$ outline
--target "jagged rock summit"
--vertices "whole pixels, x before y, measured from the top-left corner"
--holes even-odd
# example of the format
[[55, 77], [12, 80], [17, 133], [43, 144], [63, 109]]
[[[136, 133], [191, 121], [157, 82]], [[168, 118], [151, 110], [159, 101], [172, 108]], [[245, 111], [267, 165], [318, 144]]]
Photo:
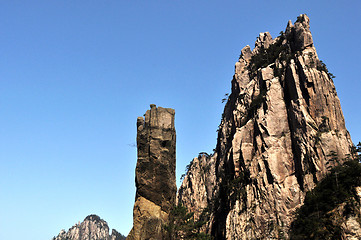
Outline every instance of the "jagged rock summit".
[[178, 201], [198, 215], [207, 215], [208, 222], [204, 230], [216, 239], [279, 239], [288, 238], [288, 232], [296, 210], [303, 204], [307, 191], [312, 189], [328, 172], [331, 167], [340, 164], [352, 155], [352, 142], [346, 127], [338, 96], [332, 78], [334, 77], [317, 55], [310, 30], [309, 19], [306, 15], [300, 15], [295, 23], [289, 22], [285, 31], [273, 39], [268, 32], [262, 33], [258, 37], [253, 50], [248, 46], [242, 49], [240, 58], [236, 64], [232, 84], [232, 91], [225, 106], [218, 132], [217, 145], [213, 154], [200, 156], [194, 159], [178, 192]]
[[58, 235], [51, 240], [123, 240], [126, 238], [122, 234], [118, 233], [115, 229], [112, 229], [112, 232], [109, 236], [109, 228], [106, 221], [105, 221], [96, 215], [93, 214], [86, 217], [83, 222], [76, 224], [67, 231], [63, 230]]
[[[243, 48], [239, 59], [235, 66], [235, 73], [232, 80], [232, 91], [225, 106], [218, 132], [217, 144], [213, 154], [208, 154], [203, 152], [188, 165], [188, 171], [178, 192], [176, 203], [175, 155], [176, 139], [173, 109], [157, 107], [153, 104], [143, 117], [137, 118], [137, 140], [138, 156], [135, 181], [137, 189], [133, 213], [133, 227], [127, 238], [129, 240], [143, 240], [182, 239], [185, 232], [192, 237], [202, 232], [203, 239], [208, 239], [209, 235], [216, 239], [361, 239], [361, 215], [360, 211], [361, 193], [361, 167], [358, 161], [347, 161], [355, 158], [355, 149], [345, 125], [343, 114], [333, 81], [334, 77], [317, 55], [310, 30], [309, 19], [306, 15], [300, 15], [295, 23], [289, 22], [284, 32], [274, 39], [268, 32], [262, 33], [258, 37], [253, 50], [248, 46]], [[94, 215], [90, 215], [83, 222], [76, 225], [67, 232], [63, 231], [52, 240], [84, 240], [88, 239], [117, 240], [123, 238], [114, 230], [109, 236], [109, 229], [105, 221]], [[324, 208], [322, 228], [306, 234], [303, 227], [305, 222], [296, 217], [297, 209], [310, 208], [302, 215], [313, 214], [313, 221], [321, 221], [320, 216], [308, 210], [314, 208], [319, 215], [317, 202], [315, 206], [309, 205], [316, 200], [328, 198], [329, 194], [343, 192], [343, 199], [334, 197], [332, 205]], [[194, 213], [195, 221], [191, 219], [193, 215], [185, 212], [186, 220], [177, 221], [171, 209], [178, 202]], [[179, 234], [167, 234], [164, 227], [168, 224], [183, 225]], [[329, 225], [338, 227], [328, 232]], [[314, 237], [317, 230], [317, 235], [329, 237]], [[347, 186], [340, 190], [338, 185]], [[336, 229], [337, 235], [331, 232]], [[334, 178], [336, 187], [332, 185]], [[291, 229], [297, 225], [296, 231]]]
[[174, 124], [174, 117], [175, 113], [174, 109], [158, 107], [152, 103], [151, 109], [147, 111], [143, 117], [138, 117], [137, 122], [137, 143], [138, 157], [136, 169], [136, 196], [133, 213], [133, 227], [127, 238], [129, 240], [164, 239], [164, 235], [163, 226], [168, 223], [168, 217], [171, 210], [175, 203], [176, 193], [177, 192], [175, 171], [176, 165], [176, 136]]

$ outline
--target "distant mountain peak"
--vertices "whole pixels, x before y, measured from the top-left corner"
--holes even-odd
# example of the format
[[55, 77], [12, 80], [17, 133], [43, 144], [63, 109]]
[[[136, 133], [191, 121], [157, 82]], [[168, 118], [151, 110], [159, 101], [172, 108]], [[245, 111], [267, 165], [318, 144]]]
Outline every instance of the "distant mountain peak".
[[66, 232], [65, 230], [61, 230], [58, 236], [54, 237], [52, 240], [124, 240], [125, 237], [114, 229], [112, 229], [112, 232], [109, 236], [109, 228], [106, 221], [102, 219], [98, 216], [93, 213], [85, 218], [83, 222], [76, 224], [72, 227]]
[[91, 221], [101, 222], [105, 221], [98, 216], [94, 214], [90, 214], [92, 215], [88, 215], [84, 220], [85, 221]]

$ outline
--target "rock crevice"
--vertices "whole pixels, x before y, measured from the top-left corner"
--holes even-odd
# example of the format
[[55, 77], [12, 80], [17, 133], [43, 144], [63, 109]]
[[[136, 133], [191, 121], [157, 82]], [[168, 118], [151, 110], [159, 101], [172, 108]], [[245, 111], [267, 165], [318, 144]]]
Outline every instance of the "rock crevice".
[[168, 217], [171, 210], [175, 203], [176, 193], [177, 192], [175, 171], [176, 163], [176, 137], [174, 123], [174, 117], [175, 113], [174, 109], [158, 107], [152, 104], [151, 109], [146, 112], [143, 117], [138, 117], [137, 122], [137, 143], [138, 157], [136, 169], [136, 198], [133, 213], [133, 227], [127, 238], [129, 240], [164, 239], [163, 226], [168, 223]]
[[[340, 104], [332, 78], [325, 65], [318, 58], [310, 30], [309, 19], [306, 15], [300, 15], [295, 23], [289, 22], [285, 31], [273, 40], [269, 33], [261, 33], [256, 42], [253, 50], [248, 46], [242, 49], [240, 58], [235, 67], [235, 74], [232, 81], [232, 91], [225, 106], [218, 132], [218, 139], [213, 158], [196, 160], [202, 164], [211, 166], [212, 172], [204, 172], [201, 167], [191, 168], [183, 182], [178, 195], [178, 201], [194, 211], [207, 207], [212, 209], [209, 215], [209, 223], [206, 231], [211, 233], [216, 239], [279, 239], [286, 236], [296, 209], [302, 205], [307, 191], [313, 188], [328, 172], [330, 167], [340, 164], [351, 154], [352, 141], [346, 127]], [[213, 189], [207, 190], [190, 176], [205, 175]], [[340, 160], [337, 164], [329, 157], [332, 152]]]

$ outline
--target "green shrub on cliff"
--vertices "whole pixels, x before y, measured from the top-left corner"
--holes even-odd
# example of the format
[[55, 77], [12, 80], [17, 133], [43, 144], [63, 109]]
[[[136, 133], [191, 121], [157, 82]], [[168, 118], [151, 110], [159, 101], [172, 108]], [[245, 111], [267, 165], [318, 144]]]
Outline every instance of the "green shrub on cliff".
[[189, 212], [187, 208], [181, 204], [177, 204], [179, 205], [174, 206], [170, 214], [169, 220], [169, 224], [164, 227], [168, 235], [168, 239], [173, 240], [177, 240], [182, 239], [186, 240], [190, 239], [195, 240], [211, 240], [212, 238], [208, 235], [202, 232], [201, 231], [201, 227], [206, 223], [202, 221], [194, 221], [194, 212]]
[[272, 63], [274, 63], [276, 59], [280, 57], [282, 58], [286, 57], [280, 54], [287, 52], [287, 46], [282, 44], [283, 39], [284, 41], [284, 36], [283, 32], [279, 33], [282, 34], [277, 38], [279, 39], [272, 44], [266, 49], [264, 48], [259, 49], [259, 50], [258, 54], [253, 55], [250, 62], [249, 69], [251, 72], [255, 72], [259, 69], [257, 68], [262, 68], [267, 66]]
[[307, 193], [305, 198], [304, 205], [297, 210], [295, 221], [292, 223], [290, 231], [290, 239], [341, 239], [342, 233], [341, 222], [334, 219], [335, 213], [334, 209], [344, 203], [345, 205], [344, 210], [342, 211], [343, 216], [338, 216], [341, 218], [350, 215], [354, 215], [358, 214], [354, 210], [360, 205], [355, 188], [356, 187], [361, 185], [361, 165], [357, 159], [345, 162], [343, 165], [333, 168], [327, 176], [323, 180], [319, 182], [315, 188]]

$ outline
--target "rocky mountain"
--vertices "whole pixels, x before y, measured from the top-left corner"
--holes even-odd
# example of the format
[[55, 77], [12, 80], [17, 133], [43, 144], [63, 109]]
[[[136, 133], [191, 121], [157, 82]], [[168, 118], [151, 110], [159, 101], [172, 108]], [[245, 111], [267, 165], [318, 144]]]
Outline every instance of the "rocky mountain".
[[289, 230], [297, 210], [303, 205], [307, 192], [315, 187], [329, 172], [331, 168], [341, 164], [353, 156], [351, 139], [346, 127], [338, 96], [333, 81], [333, 76], [328, 70], [326, 66], [318, 57], [310, 30], [309, 19], [306, 15], [300, 15], [294, 25], [290, 20], [285, 30], [274, 40], [268, 32], [262, 33], [258, 37], [253, 50], [248, 46], [242, 49], [240, 57], [235, 66], [235, 72], [232, 82], [232, 91], [225, 106], [218, 132], [217, 144], [214, 153], [209, 155], [203, 153], [192, 161], [178, 193], [177, 201], [194, 212], [196, 217], [208, 217], [202, 230], [218, 239], [278, 239], [289, 238]]
[[175, 203], [177, 189], [175, 172], [176, 162], [176, 136], [174, 124], [174, 117], [175, 113], [174, 109], [157, 107], [152, 103], [151, 109], [146, 112], [144, 116], [137, 119], [137, 143], [138, 157], [136, 169], [136, 196], [133, 213], [133, 227], [127, 238], [128, 240], [153, 239], [166, 239], [163, 226], [168, 223], [168, 217], [171, 210]]
[[109, 228], [106, 221], [105, 221], [96, 215], [90, 215], [85, 218], [83, 222], [76, 224], [67, 231], [63, 230], [58, 235], [51, 240], [124, 240], [126, 237], [119, 233], [115, 230], [114, 228], [109, 236]]
[[[361, 157], [356, 153], [361, 151], [361, 143], [355, 148], [346, 127], [338, 96], [333, 81], [334, 77], [318, 57], [310, 30], [309, 19], [306, 15], [300, 15], [294, 25], [290, 20], [285, 30], [275, 39], [267, 32], [260, 34], [252, 51], [249, 45], [242, 49], [231, 84], [232, 89], [227, 101], [218, 130], [217, 145], [212, 154], [201, 152], [187, 167], [187, 172], [177, 195], [175, 172], [176, 160], [176, 138], [173, 109], [157, 107], [153, 104], [144, 116], [137, 119], [137, 144], [138, 156], [136, 170], [136, 197], [133, 212], [133, 226], [127, 240], [199, 239], [361, 239]], [[106, 222], [95, 215], [90, 215], [84, 221], [70, 228], [68, 232], [63, 231], [52, 240], [116, 240], [125, 238], [113, 229], [111, 236]]]

